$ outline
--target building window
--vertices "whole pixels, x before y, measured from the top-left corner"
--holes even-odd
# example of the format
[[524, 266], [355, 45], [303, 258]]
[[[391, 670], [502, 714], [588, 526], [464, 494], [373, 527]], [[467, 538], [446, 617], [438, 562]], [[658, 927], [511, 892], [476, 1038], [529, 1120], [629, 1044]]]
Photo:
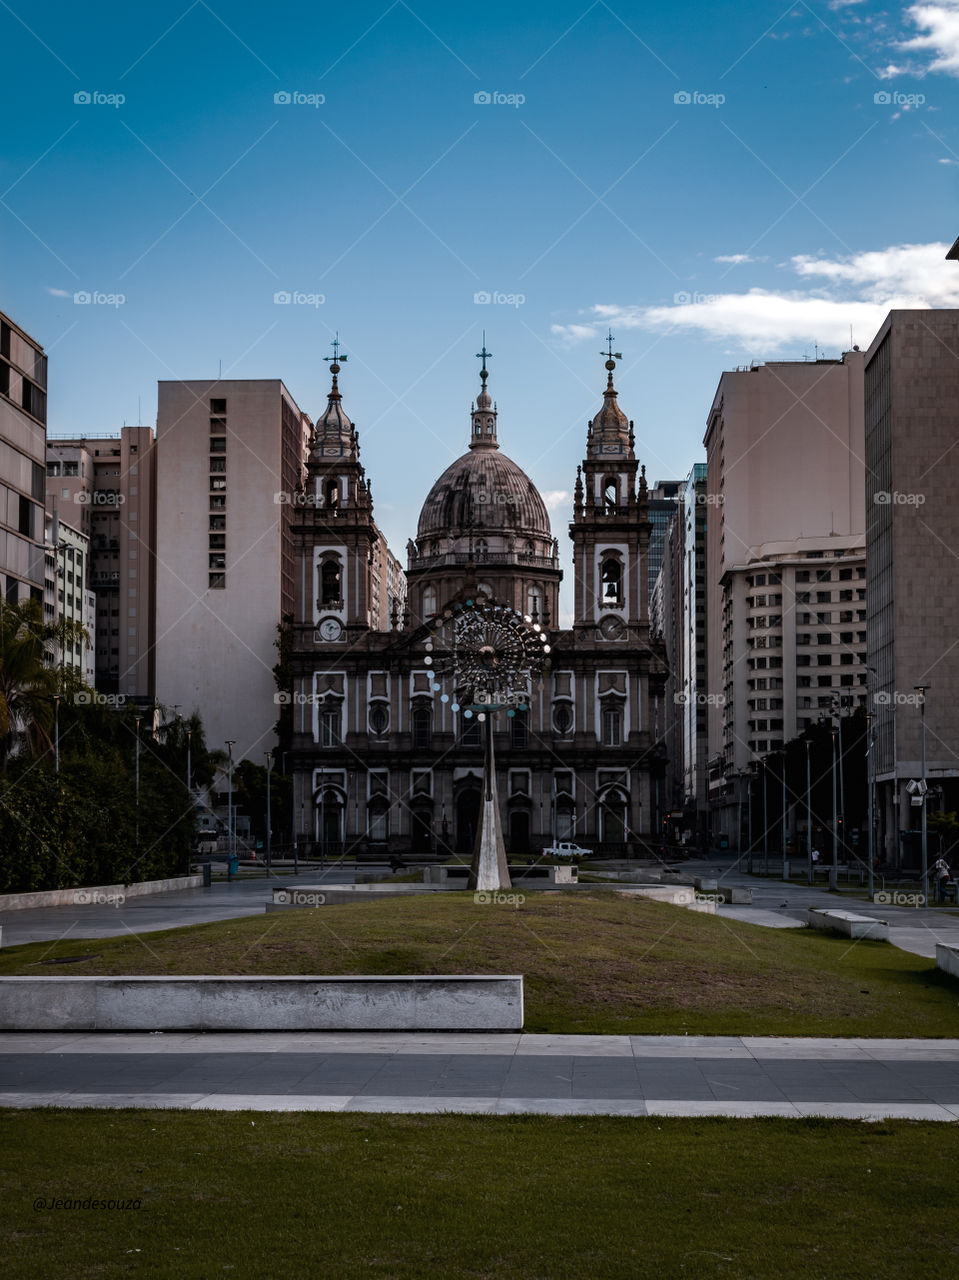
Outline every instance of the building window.
[[225, 414], [227, 410], [227, 403], [225, 398], [210, 398], [210, 413], [216, 415]]
[[618, 504], [618, 480], [614, 477], [605, 477], [603, 484], [603, 498], [604, 506], [607, 511], [614, 511]]
[[225, 588], [225, 573], [221, 572], [209, 573], [209, 587], [212, 589], [220, 589]]
[[325, 505], [327, 509], [335, 509], [339, 507], [340, 497], [339, 482], [336, 480], [329, 480], [326, 486], [325, 493]]
[[518, 712], [510, 721], [511, 737], [511, 745], [514, 749], [525, 750], [528, 746], [529, 741], [527, 716], [525, 712]]
[[432, 733], [432, 711], [427, 708], [420, 708], [413, 711], [412, 716], [412, 744], [415, 749], [427, 749], [431, 747]]
[[425, 618], [432, 617], [437, 612], [437, 592], [435, 587], [431, 586], [425, 589], [423, 595], [423, 615]]
[[211, 458], [209, 462], [209, 468], [211, 473], [225, 473], [226, 469], [226, 458]]
[[210, 476], [210, 489], [214, 492], [225, 492], [226, 488], [226, 478], [221, 478], [214, 476]]
[[209, 559], [209, 567], [211, 570], [220, 569], [225, 569], [225, 555], [221, 554], [210, 554]]
[[226, 449], [226, 436], [215, 436], [210, 438], [210, 453], [225, 453]]
[[573, 714], [571, 706], [566, 703], [560, 703], [555, 707], [553, 715], [554, 726], [558, 734], [565, 736], [571, 732], [573, 724]]
[[482, 746], [481, 727], [480, 723], [474, 716], [467, 719], [464, 717], [461, 721], [460, 739], [460, 745], [467, 746]]
[[330, 710], [324, 709], [320, 716], [320, 745], [324, 747], [333, 747], [339, 745], [340, 737], [340, 709]]
[[621, 746], [622, 735], [621, 720], [621, 712], [618, 708], [614, 709], [610, 708], [602, 710], [602, 745], [607, 746]]
[[209, 518], [209, 527], [211, 531], [225, 530], [226, 525], [226, 520], [224, 515], [211, 515]]
[[225, 549], [225, 534], [209, 534], [209, 544], [210, 550]]
[[540, 590], [536, 588], [530, 588], [527, 592], [527, 611], [534, 621], [540, 621], [542, 616], [542, 594]]
[[389, 718], [388, 711], [385, 705], [380, 703], [376, 703], [371, 707], [369, 715], [371, 731], [377, 736], [381, 736], [387, 731], [389, 724]]

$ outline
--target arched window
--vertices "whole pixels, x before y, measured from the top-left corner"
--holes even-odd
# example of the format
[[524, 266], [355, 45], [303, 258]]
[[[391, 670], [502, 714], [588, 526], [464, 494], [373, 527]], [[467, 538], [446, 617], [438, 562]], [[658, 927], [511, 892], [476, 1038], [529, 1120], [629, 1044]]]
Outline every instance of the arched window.
[[424, 591], [422, 601], [423, 616], [426, 618], [433, 616], [437, 610], [437, 593], [436, 588], [432, 586], [427, 586]]
[[340, 562], [336, 557], [324, 561], [321, 568], [321, 605], [329, 607], [337, 607], [341, 602], [342, 598], [341, 567]]
[[527, 540], [525, 546], [525, 554], [531, 558], [535, 553], [535, 548], [534, 544], [532, 540]]
[[619, 485], [617, 477], [605, 477], [603, 484], [603, 503], [607, 511], [613, 510], [618, 506], [619, 492]]
[[564, 702], [556, 705], [553, 715], [554, 726], [558, 734], [565, 736], [571, 732], [573, 724], [573, 714], [571, 705]]
[[529, 739], [527, 712], [517, 711], [516, 715], [510, 719], [511, 746], [516, 749], [524, 750], [528, 747]]
[[338, 480], [332, 479], [327, 482], [325, 493], [325, 504], [327, 508], [338, 508], [340, 495]]
[[370, 707], [369, 719], [371, 731], [377, 736], [381, 736], [387, 731], [389, 724], [389, 717], [388, 710], [385, 704], [381, 703], [375, 703]]
[[474, 553], [477, 559], [485, 559], [489, 550], [488, 540], [484, 538], [477, 538], [474, 544]]
[[618, 560], [608, 556], [602, 563], [601, 577], [602, 581], [602, 601], [609, 603], [619, 603], [622, 598], [622, 567]]
[[527, 613], [536, 621], [540, 621], [542, 617], [543, 607], [543, 599], [542, 590], [537, 587], [532, 587], [527, 589]]

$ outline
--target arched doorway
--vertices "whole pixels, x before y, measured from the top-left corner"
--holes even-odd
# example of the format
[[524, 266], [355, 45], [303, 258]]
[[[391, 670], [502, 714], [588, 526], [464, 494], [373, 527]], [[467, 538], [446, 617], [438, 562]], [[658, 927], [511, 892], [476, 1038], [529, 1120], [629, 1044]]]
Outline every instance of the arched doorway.
[[433, 848], [432, 819], [432, 811], [428, 808], [419, 807], [412, 812], [411, 837], [411, 852], [416, 853], [431, 853]]
[[522, 809], [514, 809], [509, 816], [509, 854], [514, 855], [527, 855], [530, 851], [530, 814], [528, 810]]
[[314, 836], [317, 853], [340, 855], [342, 851], [343, 838], [344, 798], [340, 791], [332, 787], [325, 787], [316, 792], [314, 796]]
[[480, 793], [478, 789], [471, 788], [461, 792], [456, 801], [456, 853], [471, 856], [478, 826], [480, 806]]
[[601, 842], [605, 844], [622, 844], [626, 842], [627, 819], [627, 800], [622, 792], [614, 789], [608, 792], [602, 797], [600, 809], [601, 827]]

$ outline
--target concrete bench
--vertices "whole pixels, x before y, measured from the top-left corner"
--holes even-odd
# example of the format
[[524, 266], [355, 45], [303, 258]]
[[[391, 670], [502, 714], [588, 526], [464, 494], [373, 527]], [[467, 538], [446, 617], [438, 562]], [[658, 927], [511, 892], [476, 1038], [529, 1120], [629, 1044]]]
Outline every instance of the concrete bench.
[[518, 1031], [523, 1027], [523, 976], [304, 976], [246, 977], [206, 976], [0, 977], [0, 1031], [134, 1031], [177, 1030], [236, 1032], [261, 1031]]
[[[513, 882], [538, 880], [550, 884], [578, 884], [578, 865], [557, 865], [545, 863], [532, 864], [510, 864], [508, 868], [510, 877]], [[466, 865], [458, 866], [439, 865], [424, 867], [424, 883], [448, 885], [458, 887], [466, 885], [470, 874], [470, 867]]]
[[954, 977], [959, 978], [959, 946], [948, 944], [936, 943], [936, 967]]
[[811, 927], [838, 934], [853, 939], [866, 939], [888, 941], [888, 926], [887, 922], [840, 909], [826, 909], [808, 908], [807, 913], [807, 924]]

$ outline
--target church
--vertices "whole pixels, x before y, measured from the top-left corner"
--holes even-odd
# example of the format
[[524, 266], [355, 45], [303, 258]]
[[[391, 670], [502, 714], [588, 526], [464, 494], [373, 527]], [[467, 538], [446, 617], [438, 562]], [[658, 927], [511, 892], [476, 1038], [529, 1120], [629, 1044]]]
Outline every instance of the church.
[[551, 665], [534, 683], [526, 710], [493, 718], [496, 782], [507, 854], [522, 859], [567, 839], [608, 856], [638, 856], [662, 831], [665, 656], [648, 631], [647, 562], [650, 531], [645, 470], [636, 459], [634, 429], [618, 405], [611, 342], [602, 405], [587, 426], [585, 456], [576, 470], [569, 534], [573, 543], [573, 620], [569, 629], [559, 629], [560, 549], [535, 483], [500, 448], [497, 410], [488, 391], [488, 356], [484, 341], [479, 391], [470, 412], [468, 449], [439, 476], [425, 497], [414, 536], [407, 545], [407, 599], [387, 614], [374, 598], [382, 537], [374, 521], [372, 487], [360, 458], [360, 435], [343, 406], [336, 353], [327, 407], [315, 424], [303, 491], [297, 495], [292, 530], [295, 572], [294, 612], [283, 641], [290, 691], [288, 712], [298, 840], [319, 856], [470, 858], [476, 833], [484, 759], [482, 726], [438, 694], [429, 658], [430, 621], [442, 610], [474, 598], [513, 608], [548, 634]]

